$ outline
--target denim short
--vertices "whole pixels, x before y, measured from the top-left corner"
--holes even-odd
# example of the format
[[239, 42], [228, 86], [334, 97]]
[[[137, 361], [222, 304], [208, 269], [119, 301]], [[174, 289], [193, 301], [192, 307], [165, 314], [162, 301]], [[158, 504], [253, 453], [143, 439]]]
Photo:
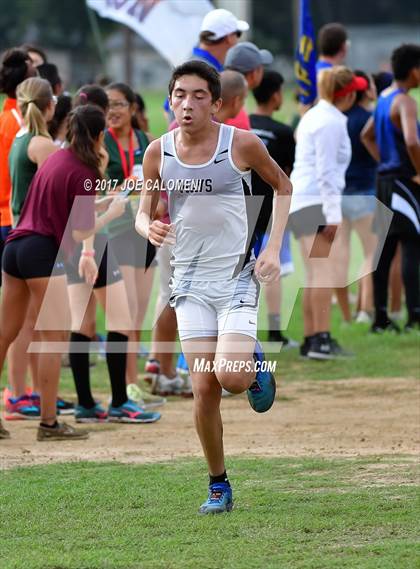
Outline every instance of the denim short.
[[377, 200], [375, 195], [366, 193], [367, 194], [346, 194], [342, 196], [342, 215], [350, 221], [355, 221], [364, 217], [375, 214]]

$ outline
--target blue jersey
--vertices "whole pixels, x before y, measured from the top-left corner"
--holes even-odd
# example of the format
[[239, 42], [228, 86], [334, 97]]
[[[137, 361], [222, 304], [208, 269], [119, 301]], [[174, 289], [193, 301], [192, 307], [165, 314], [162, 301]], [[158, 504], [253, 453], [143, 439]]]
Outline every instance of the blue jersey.
[[333, 66], [330, 62], [324, 61], [319, 59], [316, 63], [316, 74], [318, 75], [319, 72], [325, 69], [329, 69], [333, 67]]
[[392, 173], [400, 176], [413, 177], [416, 173], [407, 151], [402, 131], [394, 125], [391, 119], [391, 109], [393, 101], [398, 94], [406, 92], [399, 88], [389, 93], [380, 95], [374, 116], [375, 120], [375, 134], [380, 156], [380, 162], [378, 168], [378, 173], [383, 174]]

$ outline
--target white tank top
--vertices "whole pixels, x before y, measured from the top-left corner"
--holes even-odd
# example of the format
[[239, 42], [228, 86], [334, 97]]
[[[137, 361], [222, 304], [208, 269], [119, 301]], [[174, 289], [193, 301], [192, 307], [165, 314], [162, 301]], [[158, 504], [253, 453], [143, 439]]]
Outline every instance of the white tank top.
[[245, 255], [250, 238], [247, 215], [246, 195], [251, 195], [251, 171], [240, 171], [232, 161], [232, 142], [235, 128], [221, 124], [215, 153], [207, 163], [198, 165], [184, 164], [177, 156], [175, 145], [175, 130], [166, 134], [161, 137], [161, 162], [160, 175], [168, 195], [169, 217], [176, 226], [176, 242], [171, 263], [175, 280], [215, 281], [231, 279], [242, 270], [244, 263], [256, 258]]

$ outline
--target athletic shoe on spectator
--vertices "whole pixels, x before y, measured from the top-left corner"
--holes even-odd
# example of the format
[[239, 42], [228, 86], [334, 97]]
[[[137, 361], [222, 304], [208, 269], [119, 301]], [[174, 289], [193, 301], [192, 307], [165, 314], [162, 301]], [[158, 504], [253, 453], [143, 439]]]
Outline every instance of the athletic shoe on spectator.
[[91, 408], [87, 408], [81, 405], [76, 405], [74, 413], [75, 415], [75, 419], [77, 423], [92, 423], [103, 422], [107, 420], [107, 413], [105, 409], [97, 403]]
[[168, 378], [165, 374], [160, 374], [155, 377], [155, 381], [152, 385], [152, 393], [155, 395], [167, 396], [172, 395], [183, 395], [185, 388], [184, 379], [180, 375], [176, 374], [174, 378]]
[[355, 318], [355, 322], [357, 323], [366, 324], [370, 324], [372, 321], [372, 319], [368, 312], [364, 311], [359, 311], [356, 316]]
[[112, 422], [133, 423], [152, 423], [158, 421], [161, 417], [160, 413], [156, 412], [146, 412], [134, 402], [130, 400], [118, 407], [113, 407], [111, 404], [108, 410], [108, 421]]
[[298, 348], [300, 343], [283, 335], [281, 331], [270, 330], [268, 334], [268, 342], [277, 342], [282, 343], [282, 349], [287, 350], [293, 348]]
[[37, 435], [37, 441], [73, 440], [80, 440], [87, 439], [89, 435], [88, 431], [80, 429], [76, 429], [69, 425], [65, 423], [56, 423], [55, 426], [48, 427], [43, 425], [39, 425]]
[[10, 397], [6, 400], [4, 416], [6, 420], [39, 420], [40, 416], [40, 406], [33, 401], [29, 396], [25, 395], [17, 398]]
[[6, 429], [4, 427], [0, 419], [0, 439], [9, 439], [10, 437], [10, 432]]
[[155, 408], [163, 405], [166, 403], [166, 399], [158, 395], [154, 395], [141, 388], [138, 384], [130, 383], [127, 387], [127, 394], [128, 398], [136, 403], [141, 407], [145, 409]]

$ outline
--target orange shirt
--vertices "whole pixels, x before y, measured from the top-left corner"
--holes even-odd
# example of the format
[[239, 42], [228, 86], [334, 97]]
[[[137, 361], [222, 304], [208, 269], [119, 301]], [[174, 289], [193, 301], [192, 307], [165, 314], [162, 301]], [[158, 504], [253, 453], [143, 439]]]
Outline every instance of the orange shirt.
[[10, 203], [11, 193], [11, 183], [8, 160], [11, 147], [16, 134], [21, 129], [20, 115], [17, 109], [17, 99], [7, 98], [4, 103], [3, 109], [0, 115], [0, 226], [5, 226], [12, 225], [12, 216]]

